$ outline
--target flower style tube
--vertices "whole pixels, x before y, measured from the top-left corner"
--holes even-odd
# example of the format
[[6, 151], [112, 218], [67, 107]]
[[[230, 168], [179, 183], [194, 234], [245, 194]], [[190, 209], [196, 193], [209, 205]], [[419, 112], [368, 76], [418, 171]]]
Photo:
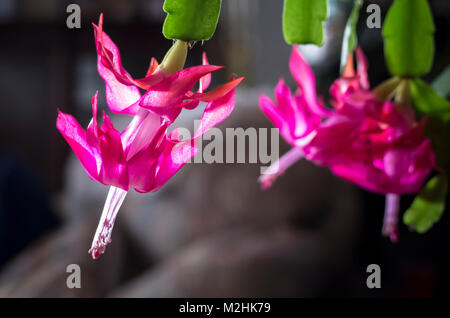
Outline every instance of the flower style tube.
[[[122, 66], [119, 51], [115, 45], [102, 30], [102, 15], [98, 26], [94, 25], [98, 60], [98, 72], [105, 82], [107, 105], [112, 112], [134, 116], [127, 128], [121, 132], [115, 129], [108, 115], [104, 112], [101, 126], [97, 120], [97, 109], [98, 93], [92, 99], [93, 118], [85, 131], [71, 115], [58, 111], [57, 127], [80, 161], [90, 178], [103, 184], [111, 186], [90, 251], [94, 259], [102, 254], [110, 240], [113, 227], [119, 209], [128, 191], [132, 188], [141, 193], [154, 192], [167, 182], [176, 172], [198, 152], [197, 140], [210, 128], [218, 124], [228, 117], [234, 108], [235, 102], [235, 88], [244, 78], [234, 79], [215, 90], [204, 93], [211, 81], [211, 72], [218, 70], [218, 66], [209, 65], [205, 53], [203, 57], [203, 65], [183, 69], [187, 51], [187, 42], [176, 41], [160, 66], [153, 58], [145, 79], [134, 80]], [[207, 102], [199, 127], [191, 139], [180, 140], [176, 128], [169, 136], [166, 131], [184, 108], [191, 109], [197, 107], [201, 101]], [[189, 90], [199, 81], [199, 89], [196, 93]], [[148, 90], [142, 97], [139, 90], [144, 87]]]
[[379, 99], [370, 89], [367, 73], [368, 63], [360, 47], [356, 49], [357, 71], [353, 69], [353, 55], [350, 56], [342, 77], [336, 80], [330, 89], [334, 109], [325, 109], [316, 96], [314, 74], [301, 55], [297, 47], [293, 47], [289, 65], [292, 74], [298, 85], [298, 89], [294, 97], [281, 79], [275, 89], [276, 103], [266, 96], [260, 96], [260, 107], [273, 124], [280, 129], [280, 134], [296, 151], [290, 151], [286, 160], [282, 157], [277, 163], [278, 169], [268, 169], [269, 174], [263, 174], [260, 178], [262, 188], [268, 188], [279, 175], [296, 161], [291, 159], [305, 158], [320, 166], [328, 166], [334, 174], [363, 188], [373, 192], [387, 195], [385, 226], [383, 233], [395, 241], [397, 240], [398, 195], [418, 192], [434, 165], [434, 156], [429, 141], [423, 134], [425, 119], [416, 122], [412, 109], [401, 107], [400, 103]]

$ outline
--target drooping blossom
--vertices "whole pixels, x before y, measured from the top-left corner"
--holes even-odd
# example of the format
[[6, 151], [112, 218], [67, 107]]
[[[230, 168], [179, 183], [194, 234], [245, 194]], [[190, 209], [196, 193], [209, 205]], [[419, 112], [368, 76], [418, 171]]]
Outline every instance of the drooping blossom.
[[[218, 66], [209, 65], [205, 53], [203, 57], [203, 65], [183, 69], [188, 44], [177, 40], [160, 65], [153, 58], [145, 79], [134, 80], [122, 66], [119, 51], [116, 46], [102, 30], [102, 15], [98, 26], [94, 25], [98, 62], [98, 72], [105, 82], [107, 103], [111, 112], [132, 115], [132, 121], [122, 133], [115, 129], [108, 115], [104, 112], [101, 126], [97, 120], [97, 107], [98, 93], [92, 99], [93, 118], [85, 131], [73, 116], [59, 111], [57, 127], [77, 156], [90, 178], [111, 187], [105, 205], [90, 251], [94, 259], [101, 255], [110, 241], [113, 226], [119, 209], [128, 191], [132, 188], [141, 193], [154, 192], [167, 182], [178, 170], [198, 152], [197, 141], [208, 129], [220, 123], [229, 116], [235, 105], [234, 90], [243, 78], [236, 79], [210, 92], [205, 92], [211, 81], [211, 72], [218, 70]], [[183, 108], [191, 109], [197, 107], [201, 101], [207, 102], [200, 124], [192, 138], [182, 141], [176, 128], [170, 134], [166, 132]], [[189, 91], [199, 81], [199, 88], [197, 92]], [[140, 91], [144, 86], [147, 91], [141, 96]]]
[[387, 195], [385, 226], [382, 232], [394, 241], [398, 238], [396, 226], [399, 206], [398, 195], [418, 192], [434, 165], [434, 157], [429, 141], [423, 134], [425, 120], [416, 122], [412, 109], [403, 107], [390, 100], [381, 100], [370, 90], [367, 72], [368, 62], [360, 48], [356, 49], [357, 71], [353, 66], [353, 58], [351, 54], [342, 77], [337, 79], [330, 88], [332, 109], [325, 108], [315, 92], [315, 80], [313, 72], [302, 56], [298, 48], [293, 47], [289, 67], [299, 89], [293, 95], [282, 79], [275, 89], [276, 104], [266, 96], [260, 96], [260, 107], [273, 124], [280, 129], [280, 134], [293, 148], [259, 178], [263, 188], [268, 188], [279, 175], [300, 158], [305, 158], [321, 166], [327, 166], [334, 174], [363, 188], [373, 192]]

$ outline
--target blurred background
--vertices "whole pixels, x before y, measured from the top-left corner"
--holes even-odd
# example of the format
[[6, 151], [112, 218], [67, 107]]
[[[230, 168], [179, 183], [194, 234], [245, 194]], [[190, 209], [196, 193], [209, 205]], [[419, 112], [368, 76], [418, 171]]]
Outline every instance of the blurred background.
[[[384, 197], [366, 192], [333, 176], [328, 170], [303, 161], [296, 164], [267, 191], [261, 191], [257, 182], [259, 164], [188, 164], [158, 192], [150, 194], [129, 193], [121, 209], [112, 237], [113, 242], [99, 260], [92, 260], [88, 251], [109, 188], [90, 180], [56, 128], [57, 109], [73, 114], [85, 128], [92, 116], [90, 99], [98, 89], [100, 106], [105, 109], [104, 84], [97, 73], [95, 45], [91, 22], [97, 22], [100, 13], [104, 12], [104, 29], [120, 48], [123, 65], [135, 78], [144, 77], [151, 56], [161, 60], [171, 43], [162, 36], [163, 0], [78, 0], [81, 10], [81, 29], [68, 29], [66, 7], [74, 1], [50, 0], [1, 0], [0, 5], [0, 105], [0, 297], [298, 297], [336, 296], [365, 297], [426, 297], [447, 295], [449, 283], [449, 213], [425, 235], [416, 234], [401, 224], [399, 243], [394, 244], [380, 235], [384, 208]], [[187, 66], [201, 63], [201, 53], [206, 50], [210, 63], [227, 67], [213, 75], [213, 88], [228, 80], [233, 73], [246, 78], [239, 87], [235, 112], [219, 127], [272, 127], [257, 107], [259, 93], [273, 97], [273, 87], [282, 76], [294, 90], [295, 86], [287, 68], [291, 48], [284, 42], [281, 29], [282, 0], [224, 0], [218, 28], [211, 41], [195, 44], [189, 53]], [[303, 53], [315, 70], [319, 93], [327, 99], [329, 86], [339, 73], [339, 60], [343, 30], [351, 8], [351, 1], [330, 0], [330, 17], [326, 24], [326, 44], [322, 47], [302, 46]], [[365, 1], [358, 27], [360, 44], [369, 57], [371, 85], [375, 86], [388, 77], [383, 56], [381, 30], [366, 28], [366, 6], [371, 3], [380, 4], [384, 18], [391, 1]], [[431, 80], [450, 63], [450, 2], [446, 0], [430, 0], [437, 28], [435, 65], [426, 80]], [[368, 264], [380, 264], [382, 276], [382, 289], [370, 290], [366, 286]], [[66, 266], [79, 263], [81, 270], [81, 289], [66, 288]], [[199, 110], [184, 114], [186, 127], [192, 127], [192, 119], [200, 116]], [[128, 122], [127, 116], [112, 115], [112, 120], [121, 128]], [[413, 199], [403, 196], [400, 208], [404, 211]], [[280, 155], [290, 149], [280, 138]]]

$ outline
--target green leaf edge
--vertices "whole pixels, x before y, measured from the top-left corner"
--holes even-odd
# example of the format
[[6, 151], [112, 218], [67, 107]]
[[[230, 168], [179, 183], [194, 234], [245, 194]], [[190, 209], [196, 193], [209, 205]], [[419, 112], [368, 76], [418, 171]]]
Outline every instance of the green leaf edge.
[[199, 41], [210, 40], [214, 34], [217, 27], [220, 15], [222, 0], [215, 0], [219, 2], [217, 12], [213, 20], [213, 26], [210, 31], [200, 36], [191, 36], [181, 35], [181, 31], [176, 32], [170, 29], [170, 19], [171, 19], [170, 15], [173, 14], [167, 4], [167, 1], [165, 0], [163, 6], [163, 11], [167, 14], [163, 24], [163, 28], [162, 32], [164, 36], [168, 39], [173, 40], [182, 40], [187, 42], [194, 41]]
[[[435, 47], [434, 40], [435, 25], [433, 20], [433, 16], [427, 0], [395, 0], [391, 6], [386, 16], [382, 31], [382, 33], [384, 40], [384, 50], [386, 63], [391, 74], [398, 76], [414, 77], [424, 75], [430, 71], [433, 63]], [[399, 15], [407, 11], [406, 17], [407, 21], [411, 21], [411, 25], [417, 24], [417, 19], [411, 18], [412, 7], [411, 3], [415, 3], [418, 7], [422, 5], [426, 8], [423, 11], [419, 10], [424, 18], [423, 21], [428, 20], [425, 24], [428, 24], [428, 30], [423, 30], [423, 34], [428, 34], [430, 37], [429, 41], [425, 41], [422, 36], [421, 46], [422, 50], [429, 50], [428, 54], [428, 59], [419, 68], [416, 65], [404, 67], [405, 64], [400, 65], [396, 64], [395, 60], [405, 62], [406, 59], [402, 59], [402, 56], [397, 56], [399, 51], [391, 47], [396, 47], [395, 42], [392, 42], [392, 35], [399, 31], [398, 27]], [[408, 42], [412, 43], [418, 39], [417, 34], [412, 36], [413, 27], [409, 27], [407, 32], [412, 40]], [[401, 51], [407, 51], [409, 55], [416, 54], [416, 51], [413, 46]], [[401, 6], [406, 4], [408, 10], [404, 10], [405, 7]]]
[[[420, 234], [426, 233], [434, 224], [440, 220], [445, 209], [445, 202], [448, 189], [448, 178], [444, 175], [438, 175], [429, 180], [416, 197], [410, 207], [405, 213], [403, 217], [403, 222]], [[424, 217], [423, 210], [428, 204], [429, 209], [433, 208], [437, 210], [431, 211], [436, 215], [428, 216], [428, 218]]]
[[[292, 2], [294, 1], [310, 3], [311, 0], [284, 0], [283, 10], [282, 17], [282, 23], [283, 35], [286, 43], [291, 45], [294, 44], [314, 44], [318, 46], [322, 46], [324, 42], [324, 38], [325, 28], [324, 24], [328, 16], [328, 0], [313, 0], [317, 3], [322, 1], [325, 8], [322, 13], [316, 14], [310, 14], [311, 18], [308, 20], [315, 21], [309, 24], [318, 23], [320, 24], [319, 28], [312, 32], [308, 32], [308, 35], [299, 36], [297, 31], [294, 36], [290, 30], [290, 26], [288, 22], [290, 19], [289, 15], [292, 10], [288, 10], [288, 2]], [[316, 33], [316, 36], [311, 36], [312, 33]]]
[[438, 76], [432, 83], [432, 87], [441, 97], [446, 98], [450, 96], [450, 65], [449, 65]]

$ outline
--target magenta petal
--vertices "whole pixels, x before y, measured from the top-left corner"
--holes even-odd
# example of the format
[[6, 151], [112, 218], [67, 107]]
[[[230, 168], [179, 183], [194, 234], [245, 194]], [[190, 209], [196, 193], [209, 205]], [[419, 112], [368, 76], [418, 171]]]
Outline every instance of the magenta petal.
[[105, 81], [106, 96], [107, 104], [110, 110], [115, 113], [125, 114], [130, 115], [134, 115], [138, 111], [139, 107], [138, 102], [141, 96], [139, 91], [137, 87], [133, 86], [125, 86], [119, 83], [115, 78], [109, 71], [105, 70], [104, 71], [99, 69], [99, 72], [101, 76]]
[[126, 85], [134, 84], [132, 78], [128, 72], [122, 67], [120, 52], [118, 48], [115, 44], [110, 38], [103, 30], [103, 16], [101, 13], [98, 26], [93, 24], [94, 29], [94, 33], [98, 59], [98, 62], [101, 62], [114, 73], [119, 81]]
[[308, 111], [306, 103], [303, 102], [304, 100], [303, 96], [298, 96], [299, 98], [294, 99], [291, 94], [291, 92], [283, 80], [280, 80], [277, 85], [275, 89], [275, 93], [277, 101], [277, 107], [282, 115], [288, 127], [291, 137], [290, 139], [294, 140], [303, 137], [306, 132], [308, 131], [309, 123], [307, 122], [306, 113]]
[[275, 127], [279, 128], [281, 134], [286, 141], [294, 147], [297, 146], [301, 147], [307, 144], [312, 137], [312, 132], [317, 128], [320, 123], [320, 116], [311, 113], [302, 95], [297, 94], [293, 99], [290, 90], [286, 85], [283, 80], [280, 80], [276, 87], [275, 92], [277, 102], [276, 106], [268, 97], [261, 95], [259, 104], [261, 109], [272, 122]]
[[141, 79], [136, 79], [135, 82], [139, 87], [145, 90], [147, 90], [152, 89], [155, 85], [168, 78], [169, 74], [166, 73], [160, 69], [156, 69], [158, 70], [156, 71], [151, 74], [146, 75], [146, 77]]
[[196, 108], [200, 103], [200, 101], [198, 100], [188, 100], [183, 102], [181, 107], [185, 109], [191, 110]]
[[127, 163], [124, 156], [120, 133], [113, 128], [107, 130], [107, 132], [101, 136], [99, 146], [100, 151], [103, 163], [102, 170], [102, 183], [119, 187], [127, 191], [129, 186]]
[[98, 65], [98, 72], [105, 82], [106, 98], [107, 104], [112, 112], [117, 113], [132, 115], [136, 113], [139, 108], [138, 102], [141, 97], [139, 90], [136, 86], [132, 85], [125, 85], [119, 82], [113, 72], [108, 68], [99, 62]]
[[292, 123], [293, 127], [295, 123], [295, 118], [294, 109], [295, 107], [290, 89], [285, 83], [283, 79], [280, 79], [275, 88], [275, 95], [277, 102], [277, 107], [285, 119], [286, 120]]
[[154, 73], [157, 69], [159, 65], [157, 61], [153, 56], [151, 59], [151, 61], [149, 67], [147, 71], [146, 76], [148, 76]]
[[339, 109], [345, 103], [348, 98], [352, 98], [354, 94], [369, 93], [370, 86], [368, 76], [368, 62], [362, 50], [358, 47], [356, 50], [357, 64], [358, 68], [357, 71], [357, 75], [354, 74], [353, 65], [353, 54], [349, 56], [349, 66], [343, 76], [337, 79], [330, 88], [330, 95], [335, 99], [332, 102], [335, 107]]
[[166, 138], [164, 147], [166, 148], [159, 159], [159, 169], [156, 175], [155, 182], [155, 187], [159, 188], [163, 185], [174, 175], [190, 160], [197, 154], [198, 150], [198, 142], [197, 138], [189, 139], [185, 141], [170, 140], [169, 138]]
[[428, 140], [424, 140], [417, 148], [401, 149], [393, 148], [386, 151], [383, 157], [383, 170], [392, 183], [398, 183], [398, 189], [393, 193], [414, 193], [420, 190], [426, 177], [430, 172], [433, 165], [433, 158], [431, 149]]
[[368, 66], [369, 64], [367, 59], [364, 53], [360, 47], [356, 47], [357, 68], [357, 74], [358, 74], [361, 87], [364, 90], [369, 90], [370, 88], [370, 84], [368, 74]]
[[204, 93], [192, 93], [188, 92], [185, 97], [186, 98], [193, 100], [205, 101], [206, 102], [212, 101], [218, 98], [222, 97], [227, 94], [232, 90], [236, 88], [242, 81], [245, 77], [239, 77], [241, 78], [234, 79], [227, 83], [211, 91]]
[[166, 132], [170, 122], [166, 121], [160, 125], [151, 138], [145, 148], [133, 155], [128, 161], [128, 170], [130, 181], [130, 186], [139, 192], [150, 192], [154, 191], [159, 187], [155, 182], [155, 176], [158, 170], [159, 170], [158, 161], [162, 153], [164, 152], [167, 145], [165, 141], [167, 139]]
[[334, 106], [339, 109], [349, 96], [356, 92], [360, 90], [359, 78], [355, 77], [348, 78], [344, 77], [340, 77], [334, 82], [330, 88], [330, 94], [334, 99]]
[[[198, 92], [201, 93], [205, 91], [209, 86], [211, 82], [211, 74], [209, 73], [204, 76], [200, 78], [199, 87]], [[205, 65], [209, 65], [209, 63], [207, 57], [206, 52], [203, 52], [202, 59], [202, 64]]]
[[185, 95], [195, 84], [200, 78], [206, 75], [221, 68], [220, 66], [206, 65], [201, 66], [195, 66], [180, 71], [158, 83], [145, 93], [139, 104], [141, 106], [153, 110], [157, 108], [174, 107], [181, 103]]
[[235, 89], [230, 90], [227, 94], [208, 103], [205, 109], [201, 119], [200, 125], [195, 133], [194, 137], [198, 137], [206, 132], [206, 131], [222, 122], [224, 120], [230, 115], [234, 108], [235, 104]]
[[293, 142], [288, 124], [285, 121], [283, 116], [275, 105], [270, 98], [262, 94], [259, 99], [259, 104], [260, 108], [272, 123], [275, 127], [279, 129], [281, 134], [285, 140], [289, 143]]
[[87, 142], [92, 146], [94, 147], [98, 147], [99, 129], [97, 121], [97, 114], [98, 94], [98, 90], [92, 99], [92, 108], [93, 116], [92, 120], [87, 129], [86, 138]]
[[326, 115], [328, 112], [328, 110], [318, 103], [316, 95], [315, 78], [314, 74], [312, 70], [301, 54], [297, 46], [293, 46], [289, 64], [290, 70], [302, 93], [309, 107], [315, 114], [320, 115]]
[[98, 26], [94, 25], [94, 32], [96, 40], [97, 52], [97, 67], [99, 74], [105, 82], [106, 96], [108, 106], [112, 112], [133, 115], [138, 109], [137, 103], [141, 96], [138, 87], [135, 86], [129, 73], [122, 67], [119, 49], [117, 47], [109, 37], [107, 34], [102, 31], [102, 15]]
[[90, 177], [95, 180], [101, 182], [99, 175], [102, 163], [101, 157], [97, 149], [89, 144], [86, 139], [86, 132], [71, 115], [66, 114], [58, 110], [57, 127], [76, 155], [84, 168]]
[[[260, 96], [259, 103], [260, 108], [273, 124], [276, 127], [280, 130], [280, 133], [283, 137], [289, 144], [294, 145], [295, 143], [294, 133], [296, 124], [292, 108], [291, 102], [293, 103], [290, 91], [284, 83], [284, 81], [280, 80], [276, 88], [277, 105], [274, 104], [271, 99], [263, 95]], [[289, 96], [284, 96], [286, 94]]]

